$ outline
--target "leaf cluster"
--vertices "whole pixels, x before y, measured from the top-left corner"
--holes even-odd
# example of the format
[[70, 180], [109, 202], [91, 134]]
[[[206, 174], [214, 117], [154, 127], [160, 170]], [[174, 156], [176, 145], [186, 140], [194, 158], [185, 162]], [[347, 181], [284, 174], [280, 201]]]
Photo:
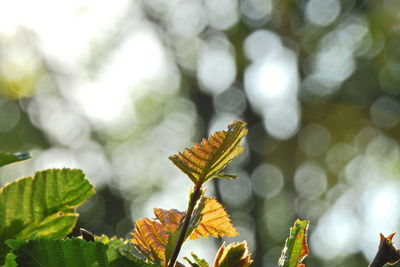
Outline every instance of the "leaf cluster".
[[[189, 193], [188, 209], [184, 211], [173, 209], [166, 210], [159, 208], [154, 209], [155, 219], [144, 218], [135, 221], [131, 239], [95, 235], [81, 228], [81, 237], [66, 238], [76, 224], [79, 215], [75, 210], [96, 192], [81, 170], [73, 169], [52, 169], [36, 172], [34, 176], [18, 179], [0, 189], [0, 265], [5, 267], [26, 266], [72, 266], [126, 266], [149, 267], [153, 266], [164, 267], [185, 266], [177, 258], [183, 243], [189, 240], [211, 237], [230, 237], [238, 234], [222, 204], [215, 199], [205, 195], [206, 189], [202, 186], [209, 180], [215, 178], [237, 178], [233, 175], [221, 172], [232, 160], [243, 152], [242, 139], [247, 134], [246, 123], [239, 121], [234, 121], [228, 126], [228, 130], [216, 132], [207, 139], [169, 158], [193, 183]], [[278, 263], [280, 267], [305, 267], [303, 260], [309, 253], [307, 242], [308, 221], [296, 220], [290, 232]], [[251, 254], [248, 249], [246, 241], [227, 245], [223, 244], [216, 254], [213, 267], [246, 267], [252, 264]], [[378, 267], [397, 262], [400, 258], [400, 252], [392, 245], [393, 234], [385, 238], [382, 234], [378, 252], [370, 267]], [[29, 153], [19, 153], [13, 154], [0, 152], [0, 167], [31, 158]], [[192, 252], [191, 258], [182, 258], [192, 267], [210, 267], [209, 263]]]

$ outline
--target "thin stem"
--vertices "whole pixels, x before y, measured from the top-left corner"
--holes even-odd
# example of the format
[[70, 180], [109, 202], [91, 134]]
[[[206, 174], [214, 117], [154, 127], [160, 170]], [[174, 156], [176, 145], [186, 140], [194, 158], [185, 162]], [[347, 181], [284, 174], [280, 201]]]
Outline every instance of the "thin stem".
[[191, 217], [197, 202], [199, 200], [201, 193], [200, 195], [201, 189], [201, 185], [196, 185], [195, 184], [193, 193], [189, 201], [188, 207], [182, 229], [172, 256], [168, 265], [168, 267], [174, 267], [176, 261], [179, 253], [184, 241]]

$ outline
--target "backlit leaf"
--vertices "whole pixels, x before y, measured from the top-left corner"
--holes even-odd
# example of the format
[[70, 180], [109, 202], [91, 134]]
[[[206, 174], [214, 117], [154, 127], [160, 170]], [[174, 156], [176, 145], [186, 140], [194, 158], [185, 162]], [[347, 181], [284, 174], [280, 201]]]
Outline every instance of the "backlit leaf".
[[196, 207], [192, 215], [189, 225], [188, 230], [186, 234], [186, 238], [188, 238], [192, 233], [199, 225], [203, 217], [202, 213], [209, 198], [207, 197], [202, 196], [198, 202]]
[[[95, 242], [99, 242], [109, 246], [111, 248], [118, 251], [121, 255], [126, 257], [134, 262], [138, 260], [145, 261], [146, 261], [145, 257], [138, 251], [134, 248], [132, 243], [128, 240], [123, 238], [119, 238], [115, 236], [111, 237], [109, 237], [104, 234], [100, 236], [94, 235]], [[149, 264], [149, 266], [158, 266], [153, 264]]]
[[26, 152], [14, 153], [13, 154], [9, 153], [0, 152], [0, 167], [2, 167], [2, 166], [16, 162], [25, 160], [30, 158], [30, 153]]
[[185, 213], [174, 209], [168, 210], [164, 210], [156, 207], [153, 212], [161, 223], [147, 219], [144, 219], [136, 221], [136, 226], [133, 235], [132, 243], [146, 257], [153, 262], [159, 262], [161, 265], [169, 260], [175, 247], [177, 241], [179, 237], [180, 231], [177, 231], [179, 225], [185, 214]]
[[175, 209], [168, 210], [164, 210], [159, 208], [154, 208], [154, 213], [158, 219], [164, 227], [166, 231], [171, 232], [175, 232], [178, 227], [178, 226], [185, 214], [185, 212], [181, 212]]
[[18, 266], [31, 267], [55, 266], [60, 267], [90, 267], [94, 266], [101, 267], [155, 267], [156, 265], [150, 264], [136, 258], [130, 259], [122, 255], [112, 246], [98, 242], [89, 242], [76, 238], [63, 240], [45, 239], [38, 239], [26, 241], [16, 240], [9, 240], [6, 242], [11, 248], [16, 257], [15, 261], [17, 262]]
[[131, 241], [136, 248], [147, 258], [152, 262], [161, 264], [163, 267], [166, 262], [165, 251], [165, 245], [167, 244], [168, 238], [169, 233], [166, 231], [161, 223], [144, 218], [136, 221], [135, 224], [135, 229], [133, 233], [133, 237]]
[[247, 134], [246, 123], [242, 121], [233, 121], [228, 127], [228, 131], [217, 131], [207, 139], [209, 140], [203, 139], [200, 144], [196, 143], [192, 148], [186, 148], [183, 152], [169, 157], [169, 159], [189, 177], [196, 185], [200, 185], [215, 177], [228, 178], [233, 178], [235, 177], [221, 172], [226, 166], [230, 162], [237, 156], [242, 153], [244, 149], [242, 145], [240, 145], [241, 139]]
[[166, 260], [168, 263], [171, 258], [178, 241], [180, 235], [182, 230], [182, 227], [178, 227], [177, 230], [169, 234], [166, 246], [165, 254], [166, 258]]
[[228, 215], [221, 204], [215, 199], [206, 197], [204, 209], [202, 209], [201, 214], [201, 219], [199, 224], [194, 230], [189, 237], [191, 239], [196, 239], [200, 237], [207, 237], [210, 235], [214, 237], [220, 237], [227, 236], [231, 237], [237, 235], [238, 233], [231, 223], [230, 219]]
[[248, 267], [252, 263], [251, 256], [248, 250], [246, 241], [241, 243], [237, 243], [229, 244], [226, 248], [224, 243], [219, 250], [214, 261], [214, 267]]
[[5, 240], [14, 238], [25, 239], [36, 237], [61, 238], [65, 237], [73, 228], [77, 220], [78, 214], [75, 212], [77, 207], [87, 200], [95, 192], [92, 186], [85, 177], [81, 170], [63, 169], [53, 169], [37, 172], [34, 177], [23, 178], [11, 183], [0, 189], [0, 261], [3, 262], [5, 254], [8, 249], [4, 243]]
[[[168, 210], [157, 208], [153, 211], [160, 222], [147, 219], [143, 219], [136, 221], [136, 226], [133, 235], [132, 243], [143, 255], [151, 261], [162, 265], [169, 261], [179, 238], [182, 228], [182, 222], [186, 213], [174, 209]], [[227, 214], [220, 203], [215, 199], [202, 196], [193, 214], [184, 240], [188, 238], [195, 239], [202, 237], [215, 236], [213, 237], [233, 236], [238, 233], [231, 223]]]
[[209, 264], [203, 259], [199, 258], [196, 254], [192, 253], [191, 254], [195, 262], [192, 262], [189, 258], [185, 257], [184, 258], [191, 266], [192, 267], [209, 267]]
[[[192, 215], [185, 237], [185, 241], [189, 236], [189, 239], [196, 239], [200, 237], [207, 237], [210, 235], [214, 237], [230, 236], [234, 236], [238, 233], [231, 223], [227, 213], [223, 208], [222, 205], [212, 198], [202, 197]], [[164, 226], [176, 230], [170, 233], [168, 237], [168, 241], [166, 245], [166, 259], [169, 260], [173, 252], [181, 232], [180, 224], [178, 219], [169, 219], [169, 224], [165, 224]], [[164, 217], [168, 218], [168, 213], [173, 214], [178, 218], [183, 217], [185, 213], [174, 210], [166, 211], [157, 208], [158, 212], [163, 211]]]
[[294, 224], [290, 229], [290, 234], [286, 241], [285, 246], [282, 252], [281, 256], [279, 260], [279, 267], [298, 267], [303, 266], [302, 261], [308, 254], [307, 237], [307, 229], [310, 222], [306, 220], [302, 221], [297, 219]]

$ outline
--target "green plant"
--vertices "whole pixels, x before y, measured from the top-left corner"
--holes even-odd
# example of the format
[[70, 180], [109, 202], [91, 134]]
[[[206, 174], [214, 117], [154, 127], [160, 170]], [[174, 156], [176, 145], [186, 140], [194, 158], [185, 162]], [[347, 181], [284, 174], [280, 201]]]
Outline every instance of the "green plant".
[[[136, 221], [131, 239], [94, 235], [81, 228], [81, 236], [77, 238], [65, 238], [75, 226], [78, 218], [76, 208], [90, 198], [96, 192], [81, 170], [71, 169], [50, 169], [37, 172], [34, 176], [19, 179], [0, 189], [0, 264], [5, 267], [24, 266], [135, 266], [142, 267], [159, 266], [163, 267], [184, 266], [177, 258], [182, 246], [187, 240], [210, 236], [214, 237], [233, 236], [238, 234], [222, 205], [215, 199], [205, 195], [206, 189], [202, 186], [212, 178], [235, 179], [234, 175], [221, 172], [234, 158], [242, 153], [244, 149], [240, 142], [247, 133], [246, 122], [235, 121], [228, 126], [228, 131], [219, 131], [190, 148], [169, 158], [193, 183], [189, 193], [188, 207], [186, 211], [154, 209], [155, 220], [145, 218]], [[302, 260], [308, 255], [307, 236], [308, 221], [296, 220], [284, 247], [278, 265], [284, 267], [304, 267]], [[213, 265], [215, 267], [246, 267], [253, 263], [245, 241], [227, 245], [223, 244], [217, 253]], [[375, 262], [371, 263], [371, 267], [383, 266], [382, 263], [398, 261], [400, 253], [392, 246], [392, 235], [386, 238], [381, 235], [381, 245]], [[12, 154], [0, 153], [0, 166], [30, 158], [29, 153]], [[185, 262], [193, 267], [208, 267], [209, 264], [192, 252], [192, 259], [184, 257]]]

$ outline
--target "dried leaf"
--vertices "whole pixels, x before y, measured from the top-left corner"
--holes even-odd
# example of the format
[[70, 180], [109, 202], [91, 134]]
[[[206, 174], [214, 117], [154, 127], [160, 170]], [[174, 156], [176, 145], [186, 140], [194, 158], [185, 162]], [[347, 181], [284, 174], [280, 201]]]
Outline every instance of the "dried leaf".
[[285, 245], [278, 263], [280, 267], [299, 267], [303, 266], [302, 261], [308, 254], [307, 237], [307, 229], [310, 222], [306, 220], [302, 221], [297, 219], [294, 224], [290, 229], [290, 234], [286, 241]]
[[164, 210], [159, 208], [154, 208], [154, 213], [158, 219], [164, 227], [166, 231], [170, 232], [170, 233], [175, 231], [179, 227], [178, 226], [185, 214], [185, 212], [181, 212], [175, 209], [168, 210]]
[[229, 178], [233, 178], [235, 177], [227, 174], [221, 173], [222, 169], [237, 156], [242, 153], [244, 149], [240, 142], [243, 137], [247, 134], [246, 123], [242, 121], [235, 121], [228, 125], [228, 131], [218, 131], [208, 138], [208, 140], [203, 139], [200, 144], [196, 143], [191, 149], [187, 148], [182, 152], [176, 155], [170, 156], [169, 159], [179, 168], [197, 185], [201, 185], [214, 177]]
[[165, 246], [167, 242], [169, 233], [166, 231], [161, 223], [144, 218], [136, 221], [135, 225], [135, 229], [133, 233], [133, 239], [131, 239], [134, 246], [147, 258], [154, 263], [161, 264], [163, 267], [166, 261], [165, 254]]
[[237, 235], [238, 233], [231, 223], [230, 219], [223, 207], [216, 199], [212, 198], [205, 197], [205, 203], [204, 207], [201, 212], [201, 218], [200, 222], [188, 238], [192, 239], [196, 239], [200, 237], [207, 237], [210, 235], [214, 237], [233, 236]]
[[236, 243], [230, 244], [226, 247], [222, 245], [219, 250], [214, 261], [214, 267], [245, 267], [249, 266], [252, 262], [251, 255], [248, 250], [246, 241], [240, 243]]

